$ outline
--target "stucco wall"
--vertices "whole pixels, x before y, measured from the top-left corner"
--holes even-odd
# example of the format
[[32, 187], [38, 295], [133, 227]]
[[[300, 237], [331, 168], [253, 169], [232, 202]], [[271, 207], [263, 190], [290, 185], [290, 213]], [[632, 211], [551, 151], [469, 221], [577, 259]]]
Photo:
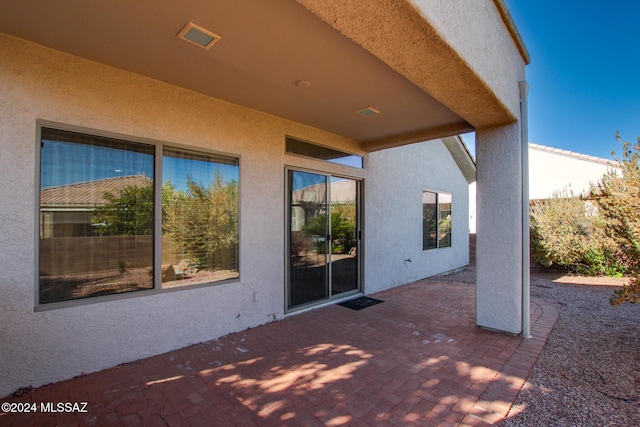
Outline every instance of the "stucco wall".
[[[369, 197], [365, 200], [367, 240], [365, 257], [367, 294], [468, 265], [468, 184], [448, 151], [439, 139], [377, 152], [370, 154], [367, 164], [374, 173], [366, 181], [366, 190]], [[452, 247], [423, 250], [422, 190], [448, 193], [452, 195]]]
[[427, 21], [436, 28], [443, 37], [460, 55], [491, 89], [494, 94], [509, 108], [515, 117], [519, 117], [519, 100], [518, 87], [512, 83], [524, 79], [524, 60], [520, 54], [495, 5], [493, 0], [470, 1], [430, 0], [409, 0], [422, 11]]
[[551, 198], [556, 191], [570, 190], [576, 195], [589, 191], [590, 183], [595, 183], [615, 165], [612, 161], [553, 148], [529, 144], [529, 187], [530, 199]]
[[[0, 236], [0, 324], [0, 396], [13, 392], [18, 386], [36, 386], [177, 348], [271, 321], [282, 317], [284, 308], [284, 164], [324, 169], [335, 173], [363, 175], [364, 171], [284, 155], [284, 134], [359, 152], [354, 142], [321, 131], [214, 99], [120, 70], [107, 67], [0, 34], [0, 181]], [[240, 157], [241, 213], [240, 282], [206, 287], [39, 312], [34, 312], [36, 274], [35, 255], [37, 197], [36, 142], [36, 119], [40, 119], [125, 135], [212, 149]]]
[[476, 137], [477, 177], [477, 194], [476, 309], [476, 321], [479, 326], [517, 334], [522, 331], [523, 281], [522, 245], [528, 245], [528, 239], [523, 239], [522, 181], [522, 150], [520, 144], [520, 124], [516, 123], [512, 125], [477, 132]]
[[519, 96], [517, 82], [523, 79], [525, 61], [504, 22], [494, 0], [460, 1], [436, 0], [373, 0], [365, 2], [353, 0], [297, 0], [323, 20], [379, 58], [397, 72], [447, 106], [477, 129], [502, 125], [516, 121], [519, 116]]
[[[26, 385], [37, 386], [192, 344], [282, 318], [284, 314], [284, 182], [286, 165], [365, 179], [365, 278], [366, 294], [463, 265], [467, 259], [466, 220], [467, 202], [461, 191], [467, 184], [440, 142], [383, 151], [366, 160], [364, 170], [284, 154], [285, 134], [358, 153], [357, 143], [319, 130], [191, 92], [144, 77], [82, 59], [0, 34], [0, 178], [4, 184], [0, 188], [0, 265], [0, 397]], [[88, 300], [83, 304], [35, 312], [37, 269], [35, 264], [37, 196], [36, 133], [38, 119], [71, 126], [219, 151], [240, 158], [240, 281], [230, 283], [151, 294], [132, 293], [118, 300]], [[421, 192], [423, 188], [454, 193], [454, 248], [421, 252]], [[403, 263], [407, 257], [413, 258], [410, 266]]]

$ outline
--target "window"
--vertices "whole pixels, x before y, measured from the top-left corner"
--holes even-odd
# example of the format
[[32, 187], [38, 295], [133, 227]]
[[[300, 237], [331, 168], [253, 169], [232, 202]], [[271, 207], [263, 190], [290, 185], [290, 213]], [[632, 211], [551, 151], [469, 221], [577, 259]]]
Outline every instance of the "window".
[[43, 304], [144, 290], [168, 288], [219, 281], [238, 277], [238, 194], [239, 164], [235, 158], [107, 137], [41, 127], [39, 240], [39, 303]]
[[336, 150], [334, 149], [306, 142], [289, 137], [286, 137], [286, 153], [295, 154], [316, 159], [324, 160], [330, 162], [358, 168], [363, 168], [363, 157]]
[[451, 194], [423, 191], [423, 250], [447, 247], [451, 246], [452, 198]]

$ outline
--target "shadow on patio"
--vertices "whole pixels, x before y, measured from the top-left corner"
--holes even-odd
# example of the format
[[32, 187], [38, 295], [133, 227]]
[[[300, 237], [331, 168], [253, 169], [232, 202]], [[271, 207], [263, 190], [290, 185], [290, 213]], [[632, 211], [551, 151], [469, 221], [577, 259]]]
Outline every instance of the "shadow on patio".
[[[36, 403], [37, 414], [0, 414], [0, 426], [93, 425], [212, 425], [218, 426], [315, 425], [489, 425], [503, 421], [534, 364], [558, 316], [554, 308], [532, 304], [532, 339], [526, 339], [485, 331], [474, 326], [474, 286], [424, 280], [372, 295], [386, 302], [358, 311], [335, 305], [290, 317], [284, 320], [171, 352], [47, 386], [2, 401]], [[48, 402], [88, 402], [86, 413], [42, 413], [41, 404]]]

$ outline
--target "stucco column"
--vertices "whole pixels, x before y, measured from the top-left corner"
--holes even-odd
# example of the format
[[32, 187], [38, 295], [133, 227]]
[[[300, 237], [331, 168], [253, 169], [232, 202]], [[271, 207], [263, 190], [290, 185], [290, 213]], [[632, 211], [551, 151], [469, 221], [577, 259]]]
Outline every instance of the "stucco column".
[[517, 334], [522, 333], [523, 305], [523, 244], [528, 244], [528, 240], [523, 239], [523, 197], [522, 193], [523, 179], [521, 132], [519, 122], [509, 125], [480, 130], [476, 134], [477, 178], [477, 240], [476, 263], [477, 270], [476, 285], [476, 324], [485, 328]]

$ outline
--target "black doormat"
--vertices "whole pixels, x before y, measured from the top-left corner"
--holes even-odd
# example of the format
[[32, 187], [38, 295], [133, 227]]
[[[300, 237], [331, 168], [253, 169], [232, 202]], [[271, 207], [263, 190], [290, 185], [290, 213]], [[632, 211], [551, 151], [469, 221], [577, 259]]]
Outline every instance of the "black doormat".
[[356, 298], [351, 300], [340, 303], [338, 305], [349, 308], [355, 310], [361, 310], [368, 307], [384, 302], [384, 301], [371, 298], [363, 296], [363, 297]]

